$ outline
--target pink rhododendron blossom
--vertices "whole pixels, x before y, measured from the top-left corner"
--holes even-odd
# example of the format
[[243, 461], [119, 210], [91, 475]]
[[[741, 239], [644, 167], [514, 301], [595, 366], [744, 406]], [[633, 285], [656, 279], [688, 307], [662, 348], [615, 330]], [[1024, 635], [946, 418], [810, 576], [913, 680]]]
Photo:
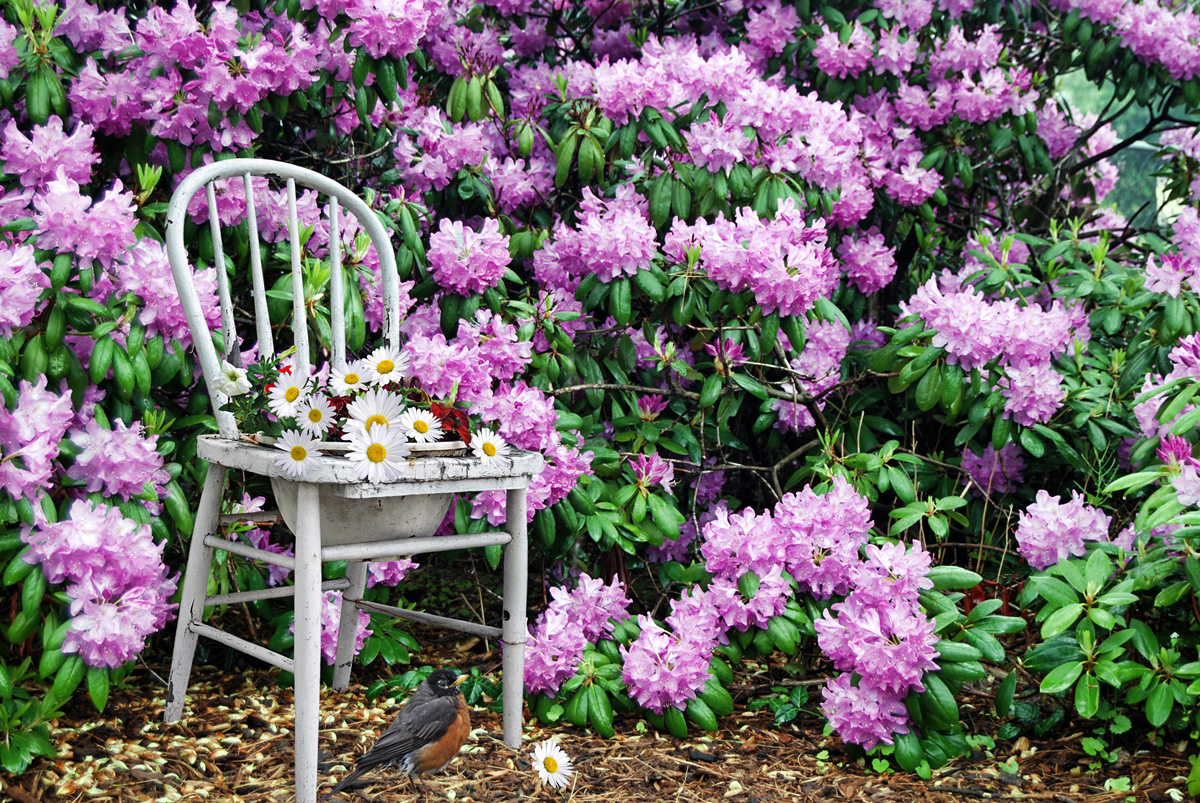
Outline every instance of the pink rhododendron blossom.
[[1059, 496], [1051, 496], [1047, 490], [1039, 490], [1036, 496], [1036, 501], [1019, 514], [1019, 520], [1015, 535], [1020, 553], [1033, 568], [1039, 570], [1047, 568], [1068, 557], [1085, 555], [1085, 541], [1107, 541], [1111, 518], [1099, 509], [1085, 504], [1082, 496], [1074, 491], [1070, 502], [1062, 503]]
[[668, 633], [645, 614], [637, 617], [641, 633], [628, 647], [619, 647], [624, 663], [622, 676], [635, 700], [647, 709], [660, 714], [669, 706], [680, 709], [703, 687], [709, 676], [709, 664], [714, 644], [698, 642], [692, 633]]
[[0, 298], [4, 299], [0, 307], [0, 335], [8, 339], [15, 330], [27, 326], [32, 320], [38, 309], [43, 291], [50, 287], [50, 279], [35, 259], [34, 249], [28, 245], [0, 246]]
[[863, 679], [855, 685], [851, 674], [847, 673], [827, 681], [823, 691], [822, 711], [830, 725], [845, 742], [862, 746], [864, 750], [871, 750], [880, 743], [892, 745], [894, 734], [908, 733], [908, 716], [903, 697], [882, 689]]
[[6, 491], [14, 498], [34, 499], [40, 491], [48, 488], [54, 470], [52, 462], [59, 454], [59, 443], [73, 420], [71, 396], [47, 391], [47, 377], [41, 376], [35, 385], [23, 380], [19, 384], [18, 401], [15, 410], [0, 408], [0, 482], [0, 488]]
[[[326, 664], [331, 666], [337, 661], [337, 644], [341, 621], [341, 614], [343, 591], [327, 591], [323, 596], [320, 614], [320, 636], [321, 654]], [[373, 634], [370, 628], [370, 615], [360, 609], [357, 613], [357, 624], [355, 640], [351, 650], [351, 656], [357, 655], [363, 648], [366, 638]], [[289, 627], [289, 632], [295, 633], [294, 621]]]
[[102, 491], [106, 496], [119, 496], [125, 500], [143, 493], [148, 482], [156, 494], [160, 493], [163, 485], [171, 479], [163, 467], [163, 457], [156, 450], [157, 436], [146, 436], [139, 421], [128, 427], [120, 420], [115, 421], [112, 429], [103, 428], [93, 419], [84, 429], [72, 432], [71, 440], [83, 449], [67, 472], [68, 477], [84, 483], [88, 492]]
[[94, 259], [107, 268], [124, 257], [126, 251], [134, 245], [135, 208], [132, 193], [121, 190], [119, 181], [100, 199], [94, 202], [79, 193], [79, 184], [68, 176], [64, 167], [59, 165], [55, 178], [46, 185], [45, 192], [34, 197], [35, 216], [39, 235], [39, 246], [61, 253], [74, 252], [85, 265]]
[[91, 125], [77, 124], [72, 135], [65, 135], [62, 120], [55, 115], [50, 117], [46, 124], [33, 127], [31, 138], [27, 138], [18, 128], [15, 121], [10, 120], [3, 133], [3, 144], [0, 148], [0, 156], [5, 162], [5, 173], [19, 176], [22, 186], [42, 186], [55, 178], [61, 167], [66, 178], [85, 184], [91, 180], [92, 166], [99, 161], [99, 155], [95, 152]]
[[962, 457], [962, 466], [969, 476], [963, 480], [964, 484], [971, 484], [975, 493], [998, 494], [1008, 493], [1016, 489], [1023, 481], [1022, 472], [1026, 466], [1019, 447], [1013, 443], [1006, 443], [998, 453], [989, 441], [981, 455], [976, 455], [969, 446], [964, 451]]
[[479, 232], [458, 222], [442, 218], [438, 232], [431, 235], [428, 255], [431, 270], [439, 285], [458, 294], [481, 293], [497, 285], [511, 261], [508, 246], [508, 236], [500, 234], [498, 222], [493, 218], [485, 219]]

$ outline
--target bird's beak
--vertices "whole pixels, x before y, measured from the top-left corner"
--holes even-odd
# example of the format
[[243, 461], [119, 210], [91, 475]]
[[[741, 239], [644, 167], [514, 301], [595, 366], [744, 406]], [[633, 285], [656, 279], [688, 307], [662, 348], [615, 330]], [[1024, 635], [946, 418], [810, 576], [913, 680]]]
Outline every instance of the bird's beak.
[[469, 676], [465, 674], [459, 676], [452, 682], [451, 686], [456, 688], [466, 681]]

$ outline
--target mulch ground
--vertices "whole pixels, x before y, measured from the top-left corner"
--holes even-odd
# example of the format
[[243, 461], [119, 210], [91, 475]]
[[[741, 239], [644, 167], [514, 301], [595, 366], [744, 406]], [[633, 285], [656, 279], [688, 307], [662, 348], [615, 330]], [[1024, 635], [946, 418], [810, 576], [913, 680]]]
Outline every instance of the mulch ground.
[[[1117, 761], [1092, 771], [1093, 758], [1082, 751], [1079, 732], [1031, 743], [1024, 739], [998, 743], [995, 750], [955, 760], [927, 780], [901, 772], [876, 773], [847, 757], [838, 738], [824, 735], [815, 721], [776, 727], [769, 713], [740, 707], [718, 733], [680, 741], [657, 733], [635, 717], [617, 718], [617, 737], [606, 742], [565, 723], [548, 728], [526, 724], [525, 747], [556, 736], [577, 767], [574, 786], [560, 792], [538, 784], [527, 754], [508, 749], [500, 740], [500, 716], [484, 709], [473, 712], [474, 733], [460, 755], [442, 774], [428, 777], [426, 793], [389, 768], [365, 775], [368, 785], [340, 794], [340, 802], [557, 800], [584, 803], [648, 803], [652, 801], [882, 801], [1043, 800], [1061, 803], [1116, 801], [1179, 801], [1186, 796], [1187, 756], [1175, 749], [1130, 744], [1118, 751]], [[125, 688], [114, 690], [104, 716], [75, 701], [52, 730], [59, 757], [39, 760], [19, 778], [0, 776], [4, 793], [17, 803], [49, 801], [229, 801], [249, 803], [287, 803], [293, 799], [291, 690], [278, 687], [274, 670], [195, 668], [184, 721], [162, 724], [164, 666], [139, 668]], [[363, 686], [353, 684], [347, 692], [322, 691], [321, 794], [325, 795], [390, 722], [398, 704], [386, 698], [368, 701]], [[1011, 775], [999, 766], [1015, 756], [1020, 771]]]

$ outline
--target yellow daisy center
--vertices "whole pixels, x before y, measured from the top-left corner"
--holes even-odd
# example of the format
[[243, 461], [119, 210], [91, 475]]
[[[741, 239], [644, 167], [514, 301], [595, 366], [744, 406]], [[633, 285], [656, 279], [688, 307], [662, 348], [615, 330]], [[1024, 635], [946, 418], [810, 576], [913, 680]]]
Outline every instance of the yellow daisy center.
[[381, 425], [386, 428], [389, 426], [388, 420], [383, 416], [379, 414], [374, 414], [367, 419], [364, 423], [364, 428], [367, 429], [374, 425]]
[[290, 455], [293, 460], [299, 462], [304, 461], [307, 455], [306, 449], [303, 446], [298, 445], [291, 447]]
[[287, 388], [284, 394], [285, 400], [290, 403], [296, 401], [301, 392], [298, 387], [293, 386]]
[[429, 426], [427, 422], [423, 420], [416, 420], [413, 425], [413, 429], [417, 432], [423, 434], [427, 433], [429, 430]]
[[[492, 457], [497, 454], [497, 449], [496, 445], [490, 442], [485, 442], [481, 448], [485, 455]], [[547, 759], [547, 761], [553, 761], [553, 759]], [[551, 770], [552, 772], [556, 770]]]
[[[553, 774], [557, 773], [559, 769], [558, 763], [552, 756], [548, 756], [543, 759], [543, 767], [549, 774]], [[488, 444], [484, 447], [486, 451], [489, 446], [494, 450], [494, 446]]]
[[344, 375], [344, 380], [347, 385], [352, 385], [357, 384], [360, 380], [358, 373], [348, 373]]
[[385, 359], [380, 361], [377, 367], [377, 372], [381, 374], [391, 373], [395, 367], [393, 361]]
[[384, 461], [387, 455], [387, 450], [383, 445], [376, 443], [369, 445], [366, 451], [366, 455], [369, 460], [375, 463], [379, 463]]
[[318, 408], [314, 408], [309, 410], [308, 415], [309, 422], [318, 423], [323, 419], [322, 411]]

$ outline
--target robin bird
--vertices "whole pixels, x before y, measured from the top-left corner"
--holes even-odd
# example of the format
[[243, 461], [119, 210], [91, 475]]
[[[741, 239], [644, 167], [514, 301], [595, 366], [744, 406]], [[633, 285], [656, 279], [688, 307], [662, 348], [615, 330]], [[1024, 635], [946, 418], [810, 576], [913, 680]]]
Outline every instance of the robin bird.
[[325, 799], [330, 798], [358, 777], [376, 767], [395, 765], [406, 775], [413, 776], [440, 770], [454, 758], [468, 738], [471, 728], [468, 708], [458, 687], [468, 675], [456, 676], [452, 670], [443, 668], [434, 671], [418, 687], [392, 723], [374, 745], [356, 761], [352, 772], [339, 783]]

